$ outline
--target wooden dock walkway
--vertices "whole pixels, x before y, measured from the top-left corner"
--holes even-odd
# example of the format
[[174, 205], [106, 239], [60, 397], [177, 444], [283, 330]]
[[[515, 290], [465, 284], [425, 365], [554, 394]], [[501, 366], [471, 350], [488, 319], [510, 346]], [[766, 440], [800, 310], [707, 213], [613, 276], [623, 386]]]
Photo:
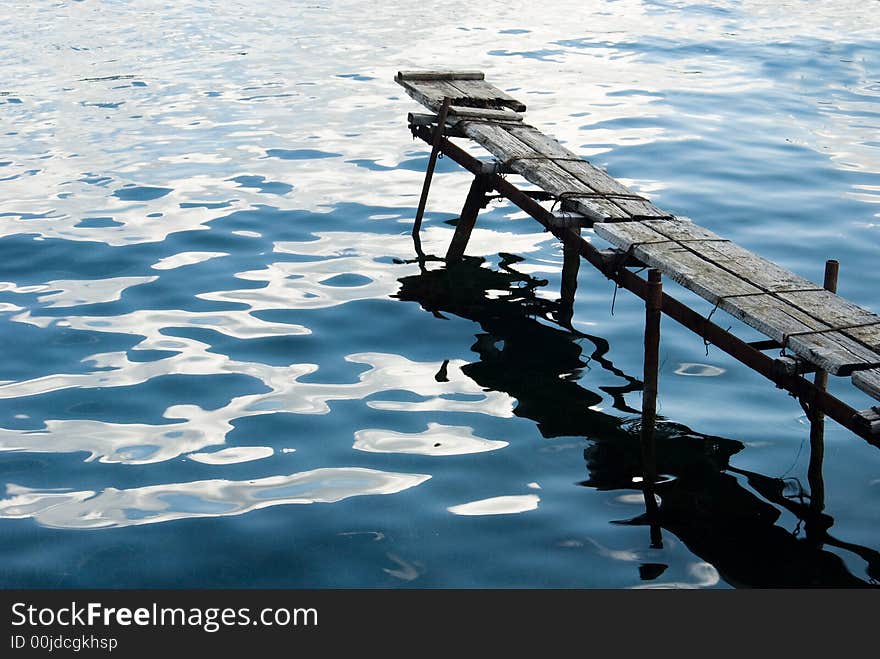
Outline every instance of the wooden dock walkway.
[[[409, 114], [411, 132], [434, 146], [414, 232], [416, 238], [437, 154], [444, 153], [476, 175], [446, 257], [450, 262], [461, 258], [480, 208], [493, 190], [515, 203], [560, 238], [565, 248], [567, 266], [583, 257], [621, 285], [648, 300], [652, 282], [639, 278], [631, 268], [648, 266], [709, 301], [717, 309], [722, 309], [766, 336], [769, 340], [745, 343], [686, 306], [663, 293], [658, 299], [662, 311], [798, 397], [809, 413], [825, 413], [863, 437], [874, 440], [880, 437], [880, 407], [857, 411], [824, 391], [826, 374], [851, 377], [853, 385], [880, 401], [880, 316], [836, 295], [836, 274], [821, 287], [688, 220], [662, 210], [524, 120], [525, 105], [487, 82], [481, 72], [400, 71], [394, 79], [414, 98], [430, 110], [431, 114]], [[493, 157], [479, 161], [450, 140], [457, 137], [474, 140]], [[580, 237], [582, 227], [591, 227], [595, 234], [615, 247], [602, 251]], [[503, 177], [504, 173], [520, 175], [541, 190], [522, 190]], [[818, 372], [815, 383], [803, 378], [807, 372]], [[780, 350], [779, 358], [763, 354], [770, 350]]]

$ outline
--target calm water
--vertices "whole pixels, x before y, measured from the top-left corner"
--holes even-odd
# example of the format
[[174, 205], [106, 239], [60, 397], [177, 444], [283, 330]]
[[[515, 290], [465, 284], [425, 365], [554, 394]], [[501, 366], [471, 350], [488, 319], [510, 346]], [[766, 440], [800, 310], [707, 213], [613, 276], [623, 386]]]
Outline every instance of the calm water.
[[[420, 273], [408, 234], [428, 153], [405, 129], [406, 112], [420, 109], [391, 81], [396, 69], [474, 68], [529, 105], [530, 120], [670, 211], [686, 216], [820, 282], [825, 258], [842, 261], [840, 292], [866, 306], [880, 304], [880, 29], [868, 5], [852, 2], [562, 2], [536, 9], [534, 3], [456, 2], [389, 7], [363, 2], [11, 2], [0, 25], [0, 326], [4, 336], [0, 378], [0, 585], [7, 587], [724, 587], [872, 583], [880, 574], [880, 451], [829, 421], [824, 468], [825, 518], [809, 518], [809, 429], [798, 402], [666, 319], [663, 325], [660, 456], [663, 547], [651, 548], [638, 477], [637, 411], [640, 405], [642, 306], [624, 291], [611, 310], [612, 286], [588, 266], [581, 269], [573, 335], [551, 323], [562, 263], [558, 244], [519, 212], [497, 202], [482, 213], [464, 265], [449, 272], [436, 263]], [[441, 160], [422, 239], [427, 253], [443, 254], [467, 188], [469, 175]], [[859, 408], [871, 403], [844, 383], [834, 389]]]

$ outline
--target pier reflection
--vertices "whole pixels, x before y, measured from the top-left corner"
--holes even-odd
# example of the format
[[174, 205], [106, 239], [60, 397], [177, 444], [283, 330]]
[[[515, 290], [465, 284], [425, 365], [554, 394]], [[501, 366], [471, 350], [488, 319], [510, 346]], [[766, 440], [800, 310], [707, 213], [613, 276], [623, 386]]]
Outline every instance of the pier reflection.
[[[793, 488], [790, 481], [738, 469], [729, 464], [730, 458], [745, 447], [738, 440], [708, 435], [660, 418], [655, 429], [656, 464], [643, 467], [639, 411], [627, 405], [624, 394], [641, 389], [641, 381], [619, 370], [606, 356], [610, 346], [603, 338], [575, 332], [570, 325], [571, 281], [563, 285], [564, 297], [555, 301], [536, 294], [548, 282], [516, 271], [516, 257], [504, 257], [498, 270], [486, 268], [482, 259], [464, 257], [461, 261], [400, 279], [399, 299], [416, 302], [435, 316], [455, 315], [478, 323], [481, 329], [472, 348], [479, 358], [460, 369], [483, 388], [504, 392], [517, 400], [515, 415], [533, 420], [544, 437], [581, 436], [590, 441], [584, 451], [587, 477], [580, 485], [603, 490], [642, 490], [646, 497], [646, 513], [618, 523], [648, 527], [651, 547], [662, 546], [662, 532], [673, 534], [695, 554], [714, 566], [726, 582], [737, 587], [859, 587], [876, 585], [880, 579], [880, 552], [835, 538], [830, 532], [834, 519], [824, 511], [824, 487], [821, 481], [821, 442], [814, 438], [809, 480], [813, 497], [799, 485]], [[580, 374], [589, 361], [621, 377], [623, 385], [597, 387], [601, 393], [586, 388]], [[853, 554], [867, 564], [864, 576], [854, 575], [842, 558], [828, 547]], [[639, 572], [646, 581], [658, 577], [664, 566], [651, 564]], [[779, 524], [784, 512], [798, 520], [794, 531]], [[594, 408], [610, 399], [618, 416]], [[658, 473], [657, 482], [645, 484], [644, 473]], [[586, 338], [594, 349], [588, 355], [578, 340]], [[660, 505], [652, 507], [655, 493]]]

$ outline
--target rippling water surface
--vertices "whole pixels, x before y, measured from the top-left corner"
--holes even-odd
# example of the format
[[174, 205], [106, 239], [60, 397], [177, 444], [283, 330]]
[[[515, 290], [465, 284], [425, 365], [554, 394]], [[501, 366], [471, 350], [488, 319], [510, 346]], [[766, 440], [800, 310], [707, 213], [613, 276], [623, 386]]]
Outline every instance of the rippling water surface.
[[[428, 153], [406, 130], [406, 112], [421, 109], [391, 81], [398, 68], [473, 68], [529, 105], [529, 120], [673, 213], [682, 214], [816, 281], [827, 257], [842, 261], [841, 293], [874, 310], [880, 302], [880, 73], [880, 29], [866, 4], [849, 2], [673, 2], [448, 3], [396, 6], [358, 2], [12, 2], [0, 27], [0, 324], [4, 337], [0, 376], [0, 582], [5, 587], [255, 586], [304, 587], [703, 587], [867, 584], [880, 577], [880, 452], [829, 421], [825, 447], [823, 516], [807, 477], [810, 431], [798, 402], [666, 319], [663, 324], [659, 454], [663, 547], [651, 547], [638, 469], [642, 307], [624, 291], [612, 303], [612, 284], [586, 266], [580, 273], [573, 334], [553, 323], [562, 262], [558, 243], [514, 208], [495, 202], [482, 213], [464, 264], [449, 271], [433, 259], [420, 271], [409, 234]], [[441, 159], [423, 229], [427, 254], [443, 255], [468, 185], [468, 174]], [[843, 382], [833, 389], [859, 408], [871, 403]], [[708, 303], [678, 292], [708, 314]]]

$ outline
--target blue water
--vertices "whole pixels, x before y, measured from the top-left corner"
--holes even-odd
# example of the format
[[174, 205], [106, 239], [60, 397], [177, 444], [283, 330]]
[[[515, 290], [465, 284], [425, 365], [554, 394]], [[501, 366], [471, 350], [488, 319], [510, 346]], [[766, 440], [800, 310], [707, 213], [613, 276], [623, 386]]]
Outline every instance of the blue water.
[[[406, 130], [406, 112], [420, 110], [391, 80], [399, 68], [473, 68], [529, 105], [528, 119], [671, 212], [686, 216], [815, 281], [828, 257], [842, 261], [840, 293], [877, 310], [880, 245], [880, 30], [868, 6], [850, 2], [674, 2], [447, 3], [396, 7], [356, 3], [9, 1], [0, 30], [0, 326], [4, 336], [0, 380], [0, 587], [704, 587], [862, 585], [880, 577], [880, 451], [829, 421], [825, 444], [823, 517], [808, 479], [809, 427], [796, 400], [666, 319], [661, 347], [659, 463], [663, 545], [653, 547], [637, 476], [643, 307], [634, 297], [613, 287], [590, 267], [581, 268], [573, 334], [552, 323], [560, 282], [560, 245], [514, 208], [495, 202], [482, 212], [462, 267], [447, 270], [431, 259], [420, 272], [409, 236], [428, 153]], [[439, 163], [422, 235], [427, 254], [443, 255], [468, 186], [468, 175], [446, 158]], [[872, 403], [843, 380], [831, 389], [860, 409]], [[670, 286], [669, 291], [709, 314], [709, 304]], [[755, 334], [716, 314], [748, 339]]]

